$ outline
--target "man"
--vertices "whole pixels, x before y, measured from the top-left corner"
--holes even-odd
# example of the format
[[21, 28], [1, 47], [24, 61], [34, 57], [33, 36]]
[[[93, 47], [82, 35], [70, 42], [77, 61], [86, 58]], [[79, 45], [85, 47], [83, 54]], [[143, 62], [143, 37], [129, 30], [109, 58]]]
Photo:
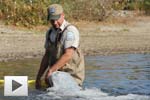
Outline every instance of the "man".
[[47, 10], [48, 12], [48, 21], [51, 23], [52, 27], [48, 30], [46, 34], [45, 49], [45, 53], [42, 59], [39, 71], [37, 75], [35, 87], [37, 88], [35, 89], [40, 89], [41, 87], [41, 78], [44, 73], [46, 70], [47, 68], [47, 72], [45, 77], [46, 81], [49, 85], [50, 86], [52, 85], [50, 81], [50, 77], [54, 71], [63, 71], [69, 73], [75, 80], [78, 84], [80, 86], [82, 85], [84, 78], [84, 70], [85, 72], [84, 65], [84, 58], [79, 48], [79, 32], [76, 27], [67, 22], [64, 18], [65, 17], [62, 6], [58, 4], [53, 4], [49, 6]]

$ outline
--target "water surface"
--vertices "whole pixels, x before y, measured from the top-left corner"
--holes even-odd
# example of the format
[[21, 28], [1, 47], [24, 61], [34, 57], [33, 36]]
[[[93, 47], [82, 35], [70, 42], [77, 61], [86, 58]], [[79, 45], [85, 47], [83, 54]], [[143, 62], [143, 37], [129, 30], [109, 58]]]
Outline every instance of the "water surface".
[[104, 91], [113, 95], [117, 95], [128, 94], [133, 93], [131, 94], [150, 95], [150, 55], [136, 54], [125, 54], [123, 55], [105, 56], [90, 56], [86, 57], [86, 79], [84, 85], [84, 86], [89, 87], [95, 87], [100, 88]]
[[[87, 56], [85, 57], [86, 65], [86, 78], [84, 82], [83, 87], [86, 89], [91, 89], [90, 92], [99, 90], [100, 92], [107, 93], [108, 95], [108, 99], [112, 99], [112, 95], [113, 96], [118, 96], [118, 98], [113, 97], [113, 99], [117, 99], [121, 96], [125, 96], [126, 100], [131, 100], [131, 95], [138, 96], [148, 96], [148, 99], [145, 99], [146, 100], [150, 99], [149, 98], [150, 94], [150, 54], [123, 54], [123, 55], [103, 56]], [[1, 62], [0, 65], [0, 79], [3, 79], [3, 76], [12, 75], [25, 75], [29, 76], [29, 79], [35, 79], [39, 66], [40, 62], [40, 59], [27, 59], [23, 60], [5, 62]], [[3, 86], [1, 83], [0, 88], [0, 100], [10, 100], [10, 99], [14, 100], [17, 98], [13, 97], [4, 97], [3, 94]], [[32, 87], [34, 86], [30, 86], [29, 95], [36, 95], [39, 93]], [[33, 100], [33, 97], [29, 98]], [[143, 100], [143, 99], [139, 99], [139, 100]], [[134, 98], [132, 98], [132, 99], [136, 99]], [[71, 99], [74, 100], [76, 99]]]

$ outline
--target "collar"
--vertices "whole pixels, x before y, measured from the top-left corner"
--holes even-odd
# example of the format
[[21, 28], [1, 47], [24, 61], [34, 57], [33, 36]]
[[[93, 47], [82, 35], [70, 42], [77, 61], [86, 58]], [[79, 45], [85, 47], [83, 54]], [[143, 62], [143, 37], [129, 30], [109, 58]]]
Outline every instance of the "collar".
[[61, 26], [60, 27], [61, 31], [63, 31], [67, 25], [68, 23], [65, 19], [64, 20]]
[[[60, 25], [60, 29], [62, 32], [69, 23], [64, 19], [64, 20], [61, 26]], [[52, 30], [55, 30], [56, 31], [53, 27], [52, 26]]]

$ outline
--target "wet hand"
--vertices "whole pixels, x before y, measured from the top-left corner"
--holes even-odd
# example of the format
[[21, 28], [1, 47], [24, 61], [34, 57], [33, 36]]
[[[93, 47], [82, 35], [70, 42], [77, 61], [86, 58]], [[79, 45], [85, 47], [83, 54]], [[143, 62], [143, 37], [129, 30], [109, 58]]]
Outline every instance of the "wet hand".
[[46, 84], [50, 83], [48, 82], [50, 75], [51, 77], [52, 71], [49, 69], [46, 74], [45, 76], [45, 80]]
[[52, 74], [52, 71], [50, 70], [48, 70], [46, 76], [47, 81], [48, 79]]
[[50, 86], [49, 77], [50, 77], [52, 73], [53, 72], [49, 69], [46, 74], [45, 77], [45, 82], [48, 86], [49, 87]]

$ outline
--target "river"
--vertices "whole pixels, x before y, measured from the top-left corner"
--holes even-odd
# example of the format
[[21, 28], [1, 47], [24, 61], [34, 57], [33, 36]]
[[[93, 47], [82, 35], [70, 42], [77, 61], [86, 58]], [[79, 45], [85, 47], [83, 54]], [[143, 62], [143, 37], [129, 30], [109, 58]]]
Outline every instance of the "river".
[[[83, 87], [86, 92], [85, 92], [84, 96], [89, 98], [88, 99], [89, 100], [111, 100], [109, 99], [116, 100], [137, 100], [138, 97], [138, 100], [150, 100], [150, 54], [119, 54], [121, 55], [101, 56], [85, 56], [86, 68], [86, 77], [84, 82]], [[41, 59], [25, 59], [23, 60], [12, 61], [6, 62], [1, 62], [0, 65], [0, 79], [4, 79], [4, 76], [9, 76], [13, 75], [29, 76], [29, 79], [35, 79], [36, 74], [39, 68], [40, 60]], [[0, 88], [0, 100], [15, 100], [19, 100], [22, 98], [20, 97], [4, 97], [3, 94], [3, 86], [1, 83]], [[30, 87], [29, 85], [29, 96], [28, 98], [24, 97], [25, 98], [29, 100], [35, 99], [33, 98], [37, 96], [32, 96], [41, 94], [33, 88], [32, 84]], [[91, 96], [88, 96], [88, 94], [92, 94], [93, 92], [98, 93], [102, 96], [100, 96], [95, 98]], [[82, 98], [78, 97], [78, 99], [71, 99], [71, 98], [66, 100], [85, 100], [82, 95]], [[67, 99], [61, 98], [63, 99], [55, 99], [57, 100], [65, 100]], [[47, 100], [47, 97], [45, 97], [45, 100]], [[103, 94], [107, 94], [108, 95], [103, 95]]]

